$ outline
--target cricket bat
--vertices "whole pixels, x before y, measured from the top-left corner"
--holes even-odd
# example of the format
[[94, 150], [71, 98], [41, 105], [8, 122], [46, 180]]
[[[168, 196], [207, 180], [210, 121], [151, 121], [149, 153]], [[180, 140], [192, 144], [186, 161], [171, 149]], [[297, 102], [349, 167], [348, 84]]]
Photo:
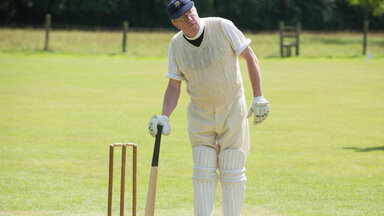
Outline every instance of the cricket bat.
[[151, 168], [150, 177], [147, 196], [145, 214], [145, 216], [154, 216], [155, 203], [156, 191], [157, 182], [158, 168], [158, 164], [160, 148], [160, 145], [162, 130], [163, 129], [161, 125], [157, 126], [158, 131], [156, 136], [154, 149]]

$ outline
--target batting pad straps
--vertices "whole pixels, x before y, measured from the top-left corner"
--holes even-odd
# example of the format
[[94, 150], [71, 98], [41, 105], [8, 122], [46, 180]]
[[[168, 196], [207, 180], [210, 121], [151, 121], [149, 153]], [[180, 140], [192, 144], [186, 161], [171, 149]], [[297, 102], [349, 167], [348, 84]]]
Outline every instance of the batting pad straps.
[[193, 170], [193, 180], [202, 181], [217, 181], [218, 177], [217, 178], [216, 168], [197, 167], [196, 167], [196, 165]]
[[229, 170], [220, 169], [220, 181], [223, 183], [239, 183], [246, 182], [247, 180], [245, 173], [245, 169]]

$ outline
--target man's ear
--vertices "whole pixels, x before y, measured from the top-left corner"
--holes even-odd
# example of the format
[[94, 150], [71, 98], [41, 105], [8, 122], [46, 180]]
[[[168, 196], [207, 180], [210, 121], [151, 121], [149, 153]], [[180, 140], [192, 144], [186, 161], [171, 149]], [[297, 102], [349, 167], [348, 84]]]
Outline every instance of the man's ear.
[[172, 21], [173, 26], [180, 30], [180, 28], [179, 28], [177, 23], [173, 20]]

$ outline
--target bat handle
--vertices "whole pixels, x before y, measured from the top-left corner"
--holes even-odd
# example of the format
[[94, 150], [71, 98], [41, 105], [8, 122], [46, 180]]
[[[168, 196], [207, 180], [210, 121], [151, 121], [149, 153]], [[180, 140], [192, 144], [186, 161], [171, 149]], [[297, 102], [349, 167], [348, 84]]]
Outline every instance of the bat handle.
[[163, 126], [161, 125], [157, 125], [158, 132], [157, 133], [156, 138], [161, 136], [163, 128]]
[[161, 137], [163, 126], [161, 125], [157, 125], [158, 132], [157, 133], [155, 143], [153, 155], [152, 162], [152, 167], [157, 167], [158, 165], [159, 157], [160, 147]]

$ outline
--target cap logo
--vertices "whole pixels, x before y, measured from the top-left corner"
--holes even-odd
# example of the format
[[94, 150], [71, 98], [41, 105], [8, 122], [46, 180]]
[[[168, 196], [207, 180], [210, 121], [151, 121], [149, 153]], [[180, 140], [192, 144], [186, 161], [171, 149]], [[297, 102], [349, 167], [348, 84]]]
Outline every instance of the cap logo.
[[178, 1], [175, 2], [175, 7], [179, 7], [180, 6], [180, 2]]

